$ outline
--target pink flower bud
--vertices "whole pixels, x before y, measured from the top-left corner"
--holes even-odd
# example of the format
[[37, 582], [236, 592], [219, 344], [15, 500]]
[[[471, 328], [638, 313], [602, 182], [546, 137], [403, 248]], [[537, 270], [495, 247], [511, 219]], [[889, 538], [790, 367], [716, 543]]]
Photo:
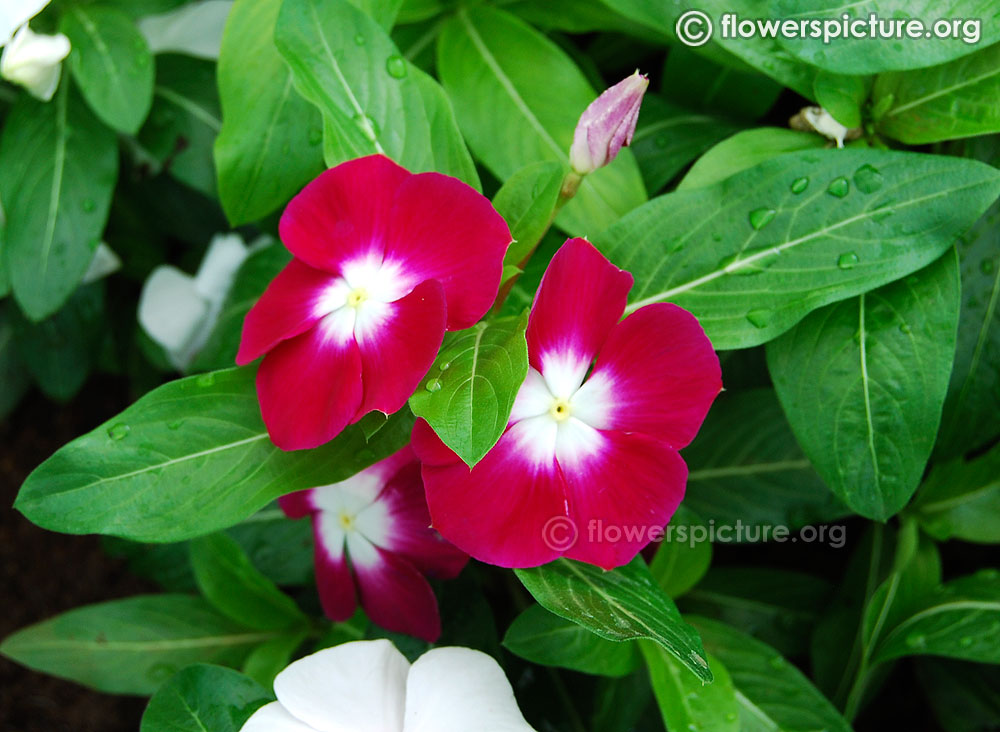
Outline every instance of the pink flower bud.
[[649, 84], [648, 78], [637, 72], [603, 92], [582, 114], [576, 128], [570, 152], [570, 164], [576, 174], [585, 175], [609, 163], [615, 158], [622, 146], [630, 144], [634, 133], [643, 96]]

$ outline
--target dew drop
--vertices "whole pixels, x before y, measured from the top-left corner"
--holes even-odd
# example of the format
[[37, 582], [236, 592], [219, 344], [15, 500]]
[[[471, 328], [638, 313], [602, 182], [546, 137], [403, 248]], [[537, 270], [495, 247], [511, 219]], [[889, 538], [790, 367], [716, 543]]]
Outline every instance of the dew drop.
[[922, 634], [912, 634], [906, 637], [906, 644], [910, 647], [916, 648], [919, 647], [923, 647], [926, 643], [926, 637]]
[[439, 366], [439, 370], [443, 372], [444, 371], [448, 370], [450, 368], [451, 364], [450, 362], [444, 362]]
[[441, 381], [435, 378], [428, 381], [425, 386], [425, 389], [430, 392], [435, 392], [439, 391], [442, 387]]
[[781, 669], [785, 667], [786, 663], [785, 659], [780, 656], [774, 656], [769, 660], [769, 664], [771, 668], [777, 669]]
[[829, 194], [839, 198], [845, 197], [849, 191], [849, 183], [846, 177], [838, 177], [830, 182], [827, 191]]
[[859, 262], [859, 257], [854, 251], [841, 254], [838, 258], [837, 263], [838, 269], [847, 270], [854, 268]]
[[170, 664], [162, 663], [157, 663], [150, 667], [147, 673], [148, 678], [154, 682], [162, 682], [174, 675], [177, 671], [176, 667]]
[[312, 128], [309, 133], [308, 140], [311, 145], [316, 145], [322, 142], [323, 137], [323, 133], [321, 129], [317, 128]]
[[809, 184], [809, 177], [801, 177], [796, 179], [791, 183], [790, 188], [791, 192], [795, 194], [801, 194], [806, 190]]
[[734, 712], [730, 712], [725, 715], [725, 720], [731, 722], [736, 721], [738, 718], [738, 714]]
[[901, 323], [899, 327], [900, 332], [904, 334], [909, 334], [911, 331], [911, 326], [906, 323]]
[[199, 375], [196, 380], [196, 384], [201, 387], [208, 387], [213, 385], [215, 381], [215, 374], [210, 372]]
[[973, 643], [973, 638], [969, 636], [963, 636], [959, 641], [960, 646], [967, 647], [971, 646]]
[[697, 723], [692, 722], [687, 725], [687, 730], [690, 732], [699, 732], [703, 729], [701, 725]]
[[359, 33], [354, 36], [354, 41], [356, 45], [361, 46], [365, 45], [366, 41], [365, 37]]
[[393, 55], [388, 58], [386, 62], [386, 70], [389, 75], [396, 79], [401, 79], [405, 77], [407, 73], [406, 63], [402, 57], [397, 55]]
[[853, 180], [856, 188], [861, 192], [865, 194], [870, 194], [875, 192], [881, 188], [884, 182], [881, 172], [871, 165], [865, 164], [858, 168], [853, 175]]
[[722, 239], [722, 234], [717, 232], [712, 234], [712, 240], [716, 242], [720, 242]]
[[82, 201], [82, 207], [83, 211], [88, 212], [92, 212], [96, 209], [96, 204], [93, 199], [87, 198]]
[[116, 423], [116, 424], [108, 428], [107, 433], [110, 438], [115, 441], [119, 441], [125, 438], [130, 433], [130, 428], [127, 424], [121, 423]]
[[995, 264], [994, 260], [990, 259], [984, 259], [980, 264], [980, 269], [983, 274], [988, 275], [992, 274], [995, 268]]
[[769, 208], [763, 207], [754, 210], [749, 213], [749, 220], [752, 227], [756, 230], [762, 229], [770, 223], [776, 217], [776, 210]]
[[772, 311], [768, 309], [755, 309], [748, 312], [746, 316], [748, 321], [757, 328], [765, 328], [769, 323], [772, 315]]
[[167, 425], [168, 429], [173, 430], [177, 430], [182, 426], [183, 422], [182, 420], [176, 420], [168, 423]]

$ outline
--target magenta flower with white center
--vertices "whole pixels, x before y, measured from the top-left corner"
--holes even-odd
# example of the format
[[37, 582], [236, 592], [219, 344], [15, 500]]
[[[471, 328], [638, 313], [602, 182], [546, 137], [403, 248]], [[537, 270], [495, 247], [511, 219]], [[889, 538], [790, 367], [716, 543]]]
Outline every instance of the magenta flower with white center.
[[[413, 447], [422, 463], [428, 505], [434, 525], [446, 539], [479, 560], [504, 567], [532, 567], [565, 556], [609, 569], [629, 562], [670, 519], [683, 497], [688, 470], [678, 451], [693, 439], [722, 385], [719, 360], [695, 316], [672, 304], [660, 303], [644, 306], [619, 322], [634, 278], [611, 264], [585, 239], [571, 239], [557, 252], [543, 278], [530, 315], [527, 334], [530, 369], [517, 395], [506, 430], [494, 448], [471, 470], [419, 419], [413, 430]], [[550, 534], [555, 521], [560, 534]]]
[[291, 200], [280, 221], [280, 238], [295, 257], [274, 280], [246, 317], [236, 363], [246, 364], [265, 354], [257, 375], [257, 389], [263, 418], [273, 442], [284, 450], [311, 448], [327, 442], [371, 411], [393, 413], [402, 407], [433, 363], [446, 330], [468, 329], [484, 315], [493, 302], [500, 283], [503, 257], [512, 238], [507, 225], [485, 197], [457, 179], [437, 173], [412, 174], [383, 155], [373, 155], [345, 162], [321, 174]]
[[604, 91], [582, 114], [575, 130], [573, 142], [570, 151], [570, 163], [574, 172], [580, 175], [586, 175], [612, 162], [622, 147], [630, 144], [635, 131], [642, 100], [649, 83], [647, 78], [637, 72]]
[[311, 517], [315, 541], [315, 564], [317, 587], [325, 614], [335, 622], [350, 619], [359, 603], [372, 621], [388, 630], [405, 633], [433, 642], [440, 634], [440, 620], [435, 596], [424, 574], [444, 579], [454, 578], [467, 562], [468, 556], [441, 538], [431, 527], [418, 462], [408, 446], [345, 481], [289, 494], [279, 499], [280, 508], [291, 518]]

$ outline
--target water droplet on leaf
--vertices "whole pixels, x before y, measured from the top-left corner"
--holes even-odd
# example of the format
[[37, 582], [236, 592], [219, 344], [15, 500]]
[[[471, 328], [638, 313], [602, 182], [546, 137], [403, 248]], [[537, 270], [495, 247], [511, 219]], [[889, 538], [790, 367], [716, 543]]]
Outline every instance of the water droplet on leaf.
[[439, 391], [442, 387], [441, 381], [438, 379], [431, 379], [425, 384], [425, 389], [430, 392], [435, 392]]
[[94, 211], [96, 207], [96, 203], [92, 199], [88, 198], [82, 201], [82, 207], [83, 211], [88, 212]]
[[756, 230], [760, 230], [769, 224], [776, 217], [776, 210], [764, 207], [753, 210], [749, 214], [749, 220], [752, 227]]
[[791, 192], [795, 194], [801, 194], [806, 190], [809, 184], [809, 177], [801, 177], [796, 179], [791, 183], [790, 188]]
[[354, 41], [356, 45], [361, 46], [365, 45], [366, 41], [365, 37], [359, 33], [354, 36]]
[[444, 362], [439, 366], [439, 370], [443, 372], [450, 368], [451, 365], [450, 362]]
[[748, 321], [757, 328], [765, 328], [769, 323], [773, 313], [768, 309], [755, 309], [748, 312], [746, 316]]
[[853, 175], [853, 180], [856, 188], [861, 192], [865, 194], [870, 194], [875, 192], [881, 188], [884, 182], [881, 172], [871, 165], [865, 164], [858, 168]]
[[127, 424], [121, 423], [116, 423], [116, 424], [108, 428], [107, 433], [112, 440], [119, 441], [125, 438], [130, 433], [130, 428]]
[[906, 637], [906, 644], [911, 647], [915, 648], [919, 647], [923, 647], [926, 643], [926, 637], [922, 634], [912, 634]]
[[909, 324], [905, 323], [901, 323], [899, 327], [900, 332], [904, 334], [908, 334], [911, 332], [911, 328]]
[[969, 636], [965, 636], [959, 640], [959, 644], [964, 647], [970, 647], [973, 643], [973, 638]]
[[980, 264], [980, 269], [983, 274], [988, 275], [992, 274], [995, 268], [995, 264], [994, 260], [990, 259], [984, 259]]
[[407, 73], [406, 61], [401, 56], [393, 55], [388, 58], [386, 62], [386, 70], [389, 75], [396, 79], [401, 79], [405, 77]]
[[849, 181], [844, 177], [840, 177], [831, 181], [827, 189], [828, 193], [836, 197], [841, 198], [845, 197], [849, 191]]
[[196, 380], [196, 384], [201, 387], [208, 387], [213, 385], [215, 381], [215, 374], [210, 372], [199, 375]]
[[323, 133], [321, 129], [317, 128], [312, 128], [309, 133], [308, 142], [313, 145], [319, 144], [323, 138]]
[[837, 265], [840, 269], [845, 270], [851, 269], [859, 263], [859, 256], [854, 252], [848, 252], [840, 255], [837, 261]]

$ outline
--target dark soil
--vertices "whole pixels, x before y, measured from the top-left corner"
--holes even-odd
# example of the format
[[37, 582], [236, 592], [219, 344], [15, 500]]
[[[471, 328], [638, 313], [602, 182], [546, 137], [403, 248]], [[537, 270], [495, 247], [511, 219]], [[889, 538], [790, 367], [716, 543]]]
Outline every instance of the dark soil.
[[[37, 528], [11, 507], [20, 484], [32, 470], [59, 447], [91, 429], [120, 411], [128, 401], [122, 383], [111, 379], [94, 378], [77, 398], [67, 405], [56, 405], [33, 392], [0, 427], [0, 585], [3, 589], [0, 617], [0, 638], [16, 630], [78, 606], [154, 590], [129, 573], [122, 562], [106, 557], [96, 536], [66, 536]], [[0, 657], [0, 731], [15, 732], [136, 732], [145, 703], [144, 699], [104, 695], [72, 683], [31, 671]]]

